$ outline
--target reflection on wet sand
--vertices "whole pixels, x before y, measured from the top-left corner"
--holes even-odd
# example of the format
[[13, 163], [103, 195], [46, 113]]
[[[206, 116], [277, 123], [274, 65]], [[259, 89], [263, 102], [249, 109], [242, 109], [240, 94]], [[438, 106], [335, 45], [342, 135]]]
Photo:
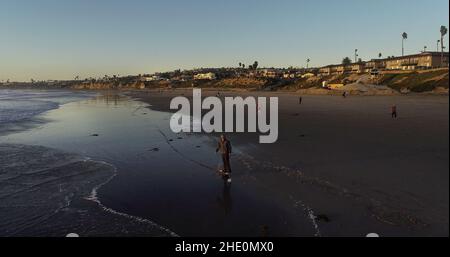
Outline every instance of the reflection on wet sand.
[[223, 188], [222, 193], [221, 195], [217, 197], [217, 201], [221, 209], [223, 210], [225, 215], [229, 215], [232, 210], [232, 206], [231, 187], [231, 183], [228, 183], [227, 181], [228, 179], [225, 175], [223, 178]]

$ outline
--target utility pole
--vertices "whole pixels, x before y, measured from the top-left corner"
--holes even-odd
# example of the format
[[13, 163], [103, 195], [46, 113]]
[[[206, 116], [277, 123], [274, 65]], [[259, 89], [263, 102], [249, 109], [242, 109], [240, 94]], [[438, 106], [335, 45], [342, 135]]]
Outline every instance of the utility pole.
[[438, 53], [439, 51], [439, 46], [440, 40], [437, 40], [437, 49], [436, 47], [437, 51]]
[[447, 33], [448, 31], [447, 27], [443, 26], [442, 25], [440, 29], [441, 37], [440, 41], [441, 45], [441, 67], [444, 67], [444, 37]]

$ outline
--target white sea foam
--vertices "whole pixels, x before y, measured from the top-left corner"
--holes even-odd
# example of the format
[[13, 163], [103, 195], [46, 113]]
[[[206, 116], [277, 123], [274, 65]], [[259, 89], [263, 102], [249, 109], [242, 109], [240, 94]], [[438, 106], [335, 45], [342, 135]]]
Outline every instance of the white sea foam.
[[[312, 209], [301, 201], [299, 200], [295, 200], [294, 203], [294, 207], [298, 208], [299, 206], [302, 210], [302, 211], [306, 213], [308, 218], [313, 226], [315, 231], [315, 236], [320, 238], [321, 234], [317, 221], [316, 217], [317, 217]], [[293, 199], [292, 197], [291, 195], [291, 199]]]
[[[104, 216], [117, 215], [129, 219], [132, 223], [148, 225], [149, 231], [159, 231], [162, 235], [177, 236], [177, 234], [147, 219], [116, 211], [102, 204], [99, 199], [98, 194], [99, 189], [113, 179], [117, 172], [114, 166], [106, 162], [91, 160], [90, 158], [64, 152], [46, 147], [14, 144], [0, 144], [0, 207], [3, 211], [0, 217], [0, 236], [22, 236], [51, 235], [60, 236], [66, 228], [83, 231], [84, 221], [88, 227], [93, 223], [96, 216]], [[86, 231], [93, 235], [97, 233], [111, 235], [117, 232], [113, 223], [104, 222], [100, 230]], [[82, 224], [76, 225], [71, 218], [74, 211], [88, 211], [89, 215], [85, 215], [76, 219], [85, 218]], [[86, 196], [89, 195], [85, 199], [96, 203], [98, 207], [90, 208], [79, 204], [79, 200]]]
[[108, 163], [100, 161], [97, 162], [99, 162], [112, 167], [115, 171], [115, 172], [109, 179], [93, 188], [90, 195], [89, 196], [84, 198], [86, 200], [94, 202], [104, 211], [109, 213], [112, 214], [127, 218], [138, 222], [153, 226], [162, 231], [173, 237], [178, 237], [179, 235], [169, 229], [162, 226], [150, 220], [141, 217], [135, 216], [117, 211], [102, 204], [98, 197], [98, 190], [103, 186], [109, 183], [117, 174], [116, 167]]

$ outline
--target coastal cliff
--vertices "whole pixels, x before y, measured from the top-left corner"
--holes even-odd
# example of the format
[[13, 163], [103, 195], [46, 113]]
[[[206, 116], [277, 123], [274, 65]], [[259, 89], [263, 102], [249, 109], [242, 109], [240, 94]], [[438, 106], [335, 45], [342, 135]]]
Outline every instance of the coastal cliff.
[[[202, 88], [211, 88], [227, 90], [249, 90], [297, 92], [303, 94], [334, 94], [345, 91], [350, 94], [363, 95], [388, 95], [416, 93], [448, 94], [449, 84], [449, 76], [448, 69], [439, 69], [437, 70], [411, 71], [406, 72], [404, 71], [384, 72], [377, 76], [372, 76], [368, 74], [344, 74], [338, 75], [316, 76], [305, 78], [296, 78], [292, 79], [278, 78], [226, 77], [210, 80], [174, 80], [142, 81], [141, 77], [137, 76], [119, 77], [107, 80], [101, 79], [97, 80], [93, 79], [81, 81], [57, 81], [53, 82], [13, 83], [6, 83], [0, 84], [0, 88], [43, 89], [65, 89], [88, 90], [122, 90], [134, 89], [132, 90], [189, 88], [195, 87]], [[328, 86], [324, 87], [324, 81]]]

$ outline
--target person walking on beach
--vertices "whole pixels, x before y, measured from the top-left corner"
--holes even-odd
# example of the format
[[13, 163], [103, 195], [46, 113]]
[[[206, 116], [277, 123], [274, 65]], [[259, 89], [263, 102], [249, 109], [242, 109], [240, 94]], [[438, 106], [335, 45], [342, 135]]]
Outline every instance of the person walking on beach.
[[397, 118], [397, 107], [394, 103], [394, 105], [392, 105], [391, 110], [391, 117], [393, 118]]
[[232, 149], [230, 141], [222, 134], [218, 143], [216, 150], [216, 152], [220, 152], [220, 153], [222, 156], [223, 165], [224, 165], [223, 169], [224, 173], [228, 175], [231, 173], [230, 158], [230, 154], [232, 153]]
[[300, 95], [299, 99], [299, 103], [301, 106], [302, 102], [302, 97]]

